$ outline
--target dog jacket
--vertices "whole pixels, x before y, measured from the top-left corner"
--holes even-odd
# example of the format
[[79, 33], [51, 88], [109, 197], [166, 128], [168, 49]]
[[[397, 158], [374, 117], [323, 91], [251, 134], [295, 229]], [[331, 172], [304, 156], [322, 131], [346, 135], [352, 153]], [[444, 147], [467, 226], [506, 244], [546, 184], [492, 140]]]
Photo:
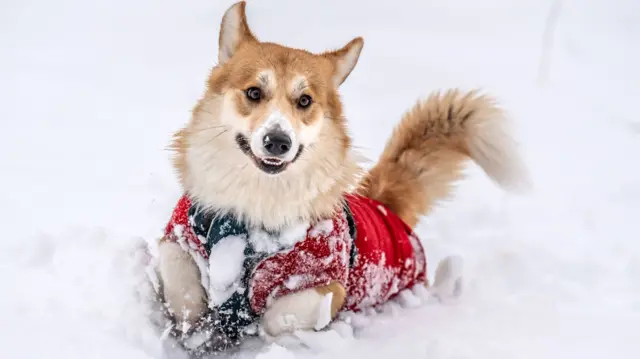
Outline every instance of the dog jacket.
[[249, 228], [231, 215], [222, 215], [203, 207], [185, 195], [179, 199], [165, 231], [165, 239], [175, 241], [193, 256], [200, 269], [203, 285], [209, 294], [209, 307], [216, 311], [216, 326], [230, 337], [237, 337], [264, 312], [270, 301], [293, 292], [324, 285], [337, 281], [346, 288], [347, 294], [344, 309], [355, 311], [385, 302], [401, 290], [426, 281], [426, 260], [422, 245], [412, 229], [380, 202], [357, 195], [346, 195], [343, 207], [338, 209], [333, 217], [310, 225], [302, 223], [279, 233], [271, 233], [262, 229]]

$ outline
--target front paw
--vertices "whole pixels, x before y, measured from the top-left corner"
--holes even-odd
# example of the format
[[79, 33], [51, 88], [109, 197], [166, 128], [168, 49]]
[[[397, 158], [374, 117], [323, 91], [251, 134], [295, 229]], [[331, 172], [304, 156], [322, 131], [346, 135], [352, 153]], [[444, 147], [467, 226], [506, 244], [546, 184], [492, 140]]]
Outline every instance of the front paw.
[[218, 329], [215, 311], [210, 310], [204, 315], [192, 326], [186, 331], [175, 329], [174, 334], [184, 349], [193, 356], [197, 358], [216, 352], [222, 352], [230, 349], [238, 345], [239, 341], [226, 335]]
[[344, 303], [346, 295], [346, 292], [343, 286], [337, 282], [333, 282], [326, 286], [308, 289], [279, 298], [267, 309], [262, 319], [262, 327], [267, 335], [275, 337], [285, 333], [289, 333], [298, 330], [320, 330], [327, 326], [336, 315]]

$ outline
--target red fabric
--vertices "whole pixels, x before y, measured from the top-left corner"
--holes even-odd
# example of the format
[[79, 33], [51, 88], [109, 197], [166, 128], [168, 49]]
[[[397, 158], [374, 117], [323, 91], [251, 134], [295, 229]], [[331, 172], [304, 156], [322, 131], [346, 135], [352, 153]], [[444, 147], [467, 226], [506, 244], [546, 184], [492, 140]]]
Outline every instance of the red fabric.
[[[275, 299], [293, 292], [329, 284], [333, 281], [337, 281], [346, 287], [349, 273], [349, 254], [352, 242], [349, 233], [348, 224], [344, 212], [340, 211], [335, 217], [329, 220], [330, 226], [325, 222], [320, 222], [308, 230], [306, 239], [297, 243], [291, 250], [277, 253], [259, 263], [251, 276], [251, 283], [249, 296], [253, 310], [257, 313], [263, 312], [270, 299]], [[328, 227], [329, 231], [322, 229]]]
[[189, 197], [185, 195], [180, 198], [173, 212], [169, 222], [165, 228], [165, 238], [171, 240], [178, 242], [183, 245], [187, 245], [192, 249], [201, 254], [205, 258], [209, 257], [206, 249], [190, 227], [188, 217], [188, 213], [192, 203]]
[[[347, 288], [345, 309], [356, 311], [365, 307], [383, 303], [403, 289], [411, 287], [416, 283], [426, 281], [426, 258], [420, 242], [411, 229], [400, 218], [379, 202], [359, 196], [347, 195], [346, 199], [355, 221], [357, 233], [355, 239], [351, 238], [345, 213], [341, 210], [331, 219], [317, 223], [308, 230], [306, 239], [298, 242], [291, 249], [275, 253], [258, 263], [250, 276], [249, 298], [252, 309], [257, 313], [262, 313], [270, 300], [301, 290], [327, 284], [336, 280]], [[190, 227], [188, 213], [191, 202], [186, 195], [179, 200], [164, 234], [169, 238], [183, 243], [207, 259], [208, 253]], [[349, 263], [352, 244], [356, 246], [355, 264], [350, 268]]]
[[419, 282], [426, 280], [426, 261], [424, 251], [420, 242], [411, 229], [400, 218], [381, 203], [361, 196], [349, 195], [345, 198], [351, 210], [356, 224], [357, 232], [354, 244], [357, 249], [356, 263], [350, 272], [348, 281], [346, 307], [350, 310], [357, 310], [367, 306], [381, 304], [403, 289], [408, 288]]

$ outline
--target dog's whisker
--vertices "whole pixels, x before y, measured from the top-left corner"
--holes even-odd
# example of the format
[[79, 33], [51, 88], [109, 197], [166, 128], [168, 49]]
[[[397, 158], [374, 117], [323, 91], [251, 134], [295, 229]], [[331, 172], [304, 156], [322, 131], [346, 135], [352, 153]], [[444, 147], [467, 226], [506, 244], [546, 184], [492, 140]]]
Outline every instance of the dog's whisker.
[[214, 141], [222, 135], [230, 131], [228, 130], [230, 129], [225, 129], [213, 137], [204, 144], [205, 145], [209, 144]]
[[190, 129], [189, 132], [191, 134], [196, 134], [201, 133], [212, 130], [217, 130], [224, 129], [229, 130], [231, 129], [227, 126], [214, 126], [210, 127], [200, 128], [194, 129]]
[[224, 128], [229, 128], [228, 126], [224, 125], [217, 125], [217, 126], [199, 127], [192, 130], [189, 132], [195, 132], [207, 130], [213, 129]]
[[212, 112], [207, 110], [201, 109], [200, 109], [196, 112], [199, 113], [205, 113], [212, 116], [217, 116], [220, 114]]

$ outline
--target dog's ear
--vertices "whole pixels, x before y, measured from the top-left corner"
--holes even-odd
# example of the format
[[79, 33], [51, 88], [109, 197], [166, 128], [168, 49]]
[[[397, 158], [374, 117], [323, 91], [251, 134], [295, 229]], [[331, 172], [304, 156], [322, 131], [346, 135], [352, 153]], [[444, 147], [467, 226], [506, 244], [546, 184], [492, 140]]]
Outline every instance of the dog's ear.
[[249, 28], [245, 13], [246, 1], [241, 1], [231, 6], [225, 13], [222, 20], [219, 37], [219, 45], [218, 62], [221, 65], [228, 61], [233, 55], [241, 44], [246, 41], [257, 41]]
[[333, 83], [336, 88], [340, 86], [347, 78], [355, 66], [358, 60], [364, 44], [364, 41], [362, 37], [356, 37], [341, 49], [321, 54], [321, 55], [330, 60], [333, 64], [333, 73], [332, 77]]

